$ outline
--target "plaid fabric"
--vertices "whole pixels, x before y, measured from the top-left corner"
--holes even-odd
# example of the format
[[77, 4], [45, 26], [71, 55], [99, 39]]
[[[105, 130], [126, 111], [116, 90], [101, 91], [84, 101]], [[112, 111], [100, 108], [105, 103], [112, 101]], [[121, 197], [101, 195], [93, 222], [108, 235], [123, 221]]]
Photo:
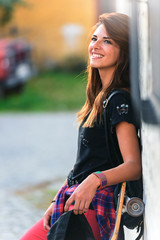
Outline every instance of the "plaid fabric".
[[[96, 212], [97, 219], [100, 230], [101, 239], [104, 240], [109, 240], [110, 235], [111, 235], [115, 225], [116, 215], [115, 211], [113, 197], [114, 199], [114, 186], [109, 186], [111, 187], [106, 187], [97, 191], [92, 201], [92, 203], [93, 207]], [[57, 196], [56, 202], [55, 203], [54, 212], [53, 212], [51, 224], [55, 224], [53, 223], [63, 214], [65, 201], [75, 190], [78, 185], [78, 184], [71, 186], [70, 188], [66, 185], [62, 187]], [[123, 239], [123, 236], [122, 239], [119, 235], [118, 240]]]

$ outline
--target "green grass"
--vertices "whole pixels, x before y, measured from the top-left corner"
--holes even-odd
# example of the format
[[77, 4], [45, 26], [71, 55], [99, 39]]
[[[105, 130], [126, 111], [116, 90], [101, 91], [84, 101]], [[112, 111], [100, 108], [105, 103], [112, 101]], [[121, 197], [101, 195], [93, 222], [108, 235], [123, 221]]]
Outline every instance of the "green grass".
[[81, 108], [85, 101], [86, 76], [85, 74], [77, 74], [65, 72], [60, 72], [48, 71], [39, 74], [28, 82], [27, 83], [22, 93], [20, 94], [9, 95], [8, 97], [0, 100], [0, 112], [6, 112], [10, 111], [14, 112], [27, 111], [62, 111], [77, 110]]
[[[61, 185], [63, 184], [64, 180], [63, 178], [58, 178], [51, 181], [48, 181], [34, 185], [22, 188], [22, 189], [15, 191], [15, 193], [23, 198], [28, 201], [36, 207], [42, 210], [42, 209], [46, 210], [55, 196], [58, 190], [58, 189], [56, 186], [56, 183], [61, 183]], [[57, 188], [55, 189], [54, 189], [55, 187]], [[54, 183], [54, 187], [53, 186]]]

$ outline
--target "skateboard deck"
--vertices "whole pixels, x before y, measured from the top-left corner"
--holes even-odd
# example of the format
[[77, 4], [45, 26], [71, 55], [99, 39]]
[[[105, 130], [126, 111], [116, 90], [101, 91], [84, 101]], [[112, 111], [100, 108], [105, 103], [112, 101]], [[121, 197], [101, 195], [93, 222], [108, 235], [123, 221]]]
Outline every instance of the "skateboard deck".
[[120, 193], [119, 200], [117, 206], [116, 217], [116, 221], [114, 230], [109, 240], [117, 240], [118, 235], [120, 226], [122, 212], [124, 199], [126, 186], [126, 182], [123, 182], [122, 185]]

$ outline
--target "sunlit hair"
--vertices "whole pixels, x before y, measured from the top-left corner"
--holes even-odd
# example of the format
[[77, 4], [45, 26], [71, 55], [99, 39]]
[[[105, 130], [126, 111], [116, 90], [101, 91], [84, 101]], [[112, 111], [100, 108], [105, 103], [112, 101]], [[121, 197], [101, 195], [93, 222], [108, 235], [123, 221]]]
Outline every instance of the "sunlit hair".
[[102, 89], [102, 85], [99, 73], [97, 68], [90, 67], [90, 63], [88, 60], [88, 69], [87, 67], [88, 75], [88, 82], [86, 92], [87, 98], [85, 103], [81, 110], [77, 114], [79, 124], [81, 124], [86, 116], [89, 114], [89, 116], [83, 126], [86, 127], [93, 127], [95, 121], [96, 121], [98, 113], [100, 114], [100, 118], [102, 122], [103, 105], [102, 104], [108, 94], [114, 89], [122, 88], [128, 90], [130, 89], [129, 66], [129, 18], [127, 15], [119, 13], [105, 13], [99, 17], [99, 22], [92, 28], [91, 35], [96, 29], [96, 28], [102, 24], [104, 25], [108, 34], [111, 38], [113, 40], [117, 43], [120, 48], [119, 58], [116, 64], [114, 73], [113, 78], [110, 84], [106, 89]]

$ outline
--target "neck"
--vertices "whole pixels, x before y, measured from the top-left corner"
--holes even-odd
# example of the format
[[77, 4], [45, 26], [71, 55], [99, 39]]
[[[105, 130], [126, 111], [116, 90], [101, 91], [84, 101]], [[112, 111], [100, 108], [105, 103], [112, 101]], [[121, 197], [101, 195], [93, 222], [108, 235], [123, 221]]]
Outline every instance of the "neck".
[[102, 84], [102, 88], [104, 89], [108, 88], [110, 84], [112, 81], [115, 69], [116, 68], [112, 68], [108, 69], [98, 69]]

